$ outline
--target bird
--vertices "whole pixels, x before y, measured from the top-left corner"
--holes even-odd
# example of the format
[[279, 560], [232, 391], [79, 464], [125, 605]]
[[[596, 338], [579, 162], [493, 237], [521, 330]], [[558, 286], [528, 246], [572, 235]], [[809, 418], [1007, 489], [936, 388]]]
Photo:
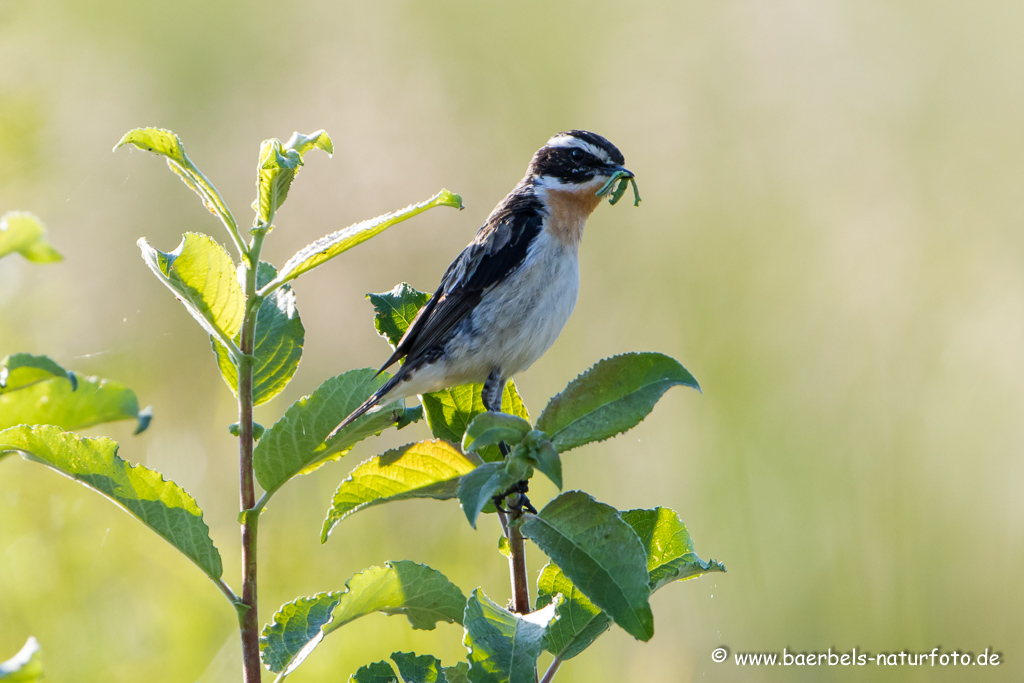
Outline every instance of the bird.
[[377, 375], [404, 358], [400, 369], [328, 435], [327, 442], [363, 414], [396, 400], [469, 383], [483, 383], [482, 402], [487, 411], [500, 411], [504, 387], [511, 377], [527, 369], [551, 347], [574, 311], [579, 291], [578, 249], [586, 221], [617, 179], [633, 179], [618, 148], [603, 136], [584, 130], [571, 130], [555, 134], [533, 155], [524, 177], [493, 210], [471, 241], [446, 270], [435, 293], [421, 309]]

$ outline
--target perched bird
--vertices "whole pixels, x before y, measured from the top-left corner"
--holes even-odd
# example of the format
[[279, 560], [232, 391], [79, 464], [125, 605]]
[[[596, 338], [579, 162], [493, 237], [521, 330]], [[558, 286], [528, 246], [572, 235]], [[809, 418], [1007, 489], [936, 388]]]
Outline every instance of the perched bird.
[[634, 177], [623, 165], [624, 155], [606, 138], [582, 129], [557, 134], [535, 153], [524, 177], [496, 207], [474, 238], [447, 269], [436, 292], [419, 313], [380, 372], [405, 357], [402, 368], [331, 432], [328, 440], [364, 413], [395, 400], [467, 383], [483, 382], [482, 399], [487, 410], [500, 411], [503, 389], [509, 378], [531, 366], [555, 341], [575, 308], [579, 287], [578, 247], [587, 217], [595, 210], [615, 179]]

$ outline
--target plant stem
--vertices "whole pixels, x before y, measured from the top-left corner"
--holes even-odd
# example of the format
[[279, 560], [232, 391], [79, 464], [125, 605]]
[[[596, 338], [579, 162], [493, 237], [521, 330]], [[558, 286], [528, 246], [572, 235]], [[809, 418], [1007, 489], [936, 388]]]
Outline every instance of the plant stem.
[[510, 577], [512, 588], [513, 608], [516, 613], [525, 615], [531, 612], [528, 580], [525, 556], [525, 547], [524, 538], [521, 533], [516, 522], [523, 514], [522, 510], [511, 509], [507, 524], [503, 524], [506, 530], [506, 536], [509, 546], [509, 555]]
[[[511, 507], [507, 522], [504, 515], [499, 509], [499, 516], [508, 541], [509, 551], [510, 581], [512, 585], [513, 607], [514, 612], [525, 616], [531, 612], [528, 580], [525, 555], [525, 541], [517, 523], [524, 513], [522, 507]], [[537, 681], [537, 670], [535, 666], [533, 679]], [[518, 502], [523, 502], [521, 496]]]
[[222, 579], [214, 581], [218, 588], [227, 598], [233, 605], [240, 601], [238, 597], [226, 582]]
[[195, 164], [188, 160], [187, 169], [203, 181], [196, 184], [196, 189], [208, 204], [214, 207], [217, 215], [228, 231], [241, 256], [245, 255], [246, 251], [244, 242], [238, 228], [237, 223], [232, 213], [222, 198], [219, 192]]
[[257, 235], [253, 239], [247, 254], [248, 262], [246, 269], [246, 308], [240, 336], [241, 356], [238, 363], [239, 446], [240, 502], [242, 513], [242, 601], [247, 608], [240, 616], [244, 683], [261, 683], [257, 578], [258, 512], [252, 511], [256, 504], [253, 462], [253, 359], [255, 325], [260, 302], [256, 294], [256, 275], [263, 235]]
[[540, 682], [541, 683], [551, 683], [558, 669], [562, 662], [561, 656], [556, 656], [549, 666]]

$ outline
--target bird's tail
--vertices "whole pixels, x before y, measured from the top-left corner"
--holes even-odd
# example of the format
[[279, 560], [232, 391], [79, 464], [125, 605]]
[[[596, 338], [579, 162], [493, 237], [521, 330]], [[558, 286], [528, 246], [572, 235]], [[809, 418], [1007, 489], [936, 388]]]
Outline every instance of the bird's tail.
[[326, 439], [328, 442], [335, 438], [340, 432], [354, 422], [358, 418], [377, 407], [383, 397], [394, 388], [397, 383], [397, 375], [388, 380], [363, 403], [350, 414], [337, 426], [333, 429]]

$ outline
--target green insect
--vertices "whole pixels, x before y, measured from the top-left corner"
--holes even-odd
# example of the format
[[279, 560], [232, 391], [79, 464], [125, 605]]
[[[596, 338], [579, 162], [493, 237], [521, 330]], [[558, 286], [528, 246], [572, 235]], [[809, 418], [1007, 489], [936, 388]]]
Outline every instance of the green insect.
[[[608, 195], [610, 204], [614, 205], [621, 199], [625, 192], [628, 184], [632, 184], [634, 195], [634, 206], [639, 206], [641, 200], [635, 178], [632, 174], [624, 171], [618, 171], [597, 191], [596, 195], [600, 197]], [[617, 186], [612, 189], [617, 183]]]

